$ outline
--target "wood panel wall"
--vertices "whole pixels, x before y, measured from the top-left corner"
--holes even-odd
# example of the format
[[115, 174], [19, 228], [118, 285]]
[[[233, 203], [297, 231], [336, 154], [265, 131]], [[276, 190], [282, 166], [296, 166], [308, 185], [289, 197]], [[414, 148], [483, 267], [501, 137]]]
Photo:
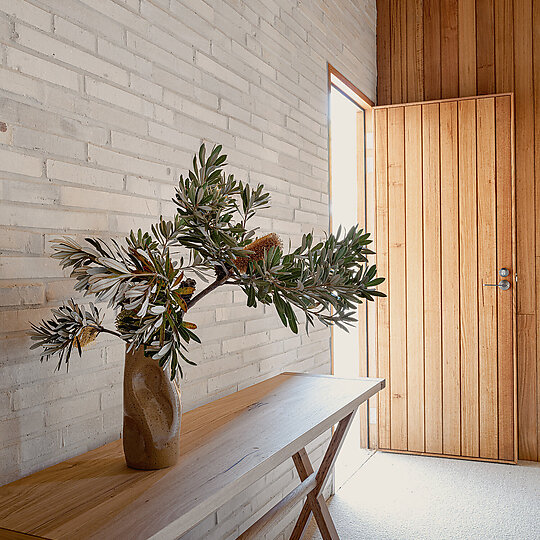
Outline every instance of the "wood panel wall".
[[517, 252], [518, 292], [518, 435], [520, 459], [540, 461], [540, 363], [537, 352], [540, 336], [540, 214], [540, 166], [540, 0], [377, 0], [377, 29], [378, 105], [507, 92], [515, 93]]

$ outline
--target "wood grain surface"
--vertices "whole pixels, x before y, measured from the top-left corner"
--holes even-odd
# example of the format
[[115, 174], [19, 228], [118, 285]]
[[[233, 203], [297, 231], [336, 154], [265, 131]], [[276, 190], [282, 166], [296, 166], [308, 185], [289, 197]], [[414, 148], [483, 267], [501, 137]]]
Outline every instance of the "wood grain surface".
[[126, 467], [120, 440], [54, 466], [0, 488], [0, 527], [51, 539], [73, 539], [100, 538], [115, 539], [175, 538], [187, 531], [234, 496], [302, 449], [310, 442], [355, 410], [359, 405], [385, 386], [382, 379], [341, 379], [330, 376], [284, 373], [186, 413], [182, 419], [181, 455], [177, 466], [157, 471], [137, 471]]
[[[380, 274], [387, 277], [388, 298], [378, 300], [378, 346], [379, 374], [388, 380], [388, 391], [379, 395], [379, 449], [513, 462], [517, 459], [515, 440], [515, 316], [513, 178], [512, 95], [504, 94], [477, 98], [446, 99], [414, 104], [375, 107], [377, 174], [377, 260]], [[507, 291], [483, 285], [499, 283], [499, 268], [509, 268], [512, 287]]]

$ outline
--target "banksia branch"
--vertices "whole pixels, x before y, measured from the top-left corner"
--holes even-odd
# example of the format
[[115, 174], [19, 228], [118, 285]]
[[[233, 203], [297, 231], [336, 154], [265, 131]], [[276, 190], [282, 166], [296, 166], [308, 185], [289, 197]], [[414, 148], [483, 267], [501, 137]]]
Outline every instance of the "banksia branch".
[[[176, 213], [172, 220], [159, 219], [147, 232], [134, 230], [120, 242], [90, 237], [81, 242], [66, 238], [53, 241], [54, 257], [60, 261], [62, 268], [71, 268], [71, 277], [76, 279], [76, 290], [118, 310], [115, 329], [102, 327], [103, 316], [92, 302], [86, 307], [71, 300], [52, 311], [52, 318], [32, 325], [33, 349], [40, 347], [42, 361], [58, 354], [58, 368], [69, 361], [72, 352], [88, 345], [102, 332], [124, 339], [131, 351], [143, 347], [145, 354], [156, 360], [162, 368], [169, 365], [171, 378], [182, 372], [180, 363], [194, 364], [187, 356], [188, 343], [202, 341], [195, 333], [196, 324], [184, 321], [184, 314], [221, 285], [236, 285], [246, 294], [248, 307], [273, 304], [282, 323], [298, 333], [297, 311], [304, 312], [306, 329], [317, 320], [326, 325], [338, 324], [342, 329], [354, 324], [357, 304], [383, 294], [374, 288], [384, 280], [376, 277], [376, 268], [368, 264], [370, 236], [357, 226], [328, 235], [324, 241], [314, 242], [313, 233], [303, 234], [299, 248], [284, 254], [280, 237], [275, 233], [267, 234], [248, 244], [257, 231], [247, 223], [261, 209], [269, 207], [270, 196], [261, 185], [253, 187], [224, 172], [226, 157], [216, 145], [208, 156], [204, 144], [194, 158], [193, 169], [179, 179], [175, 197]], [[198, 282], [195, 277], [208, 284], [195, 295]], [[213, 271], [216, 279], [209, 283], [207, 278]]]

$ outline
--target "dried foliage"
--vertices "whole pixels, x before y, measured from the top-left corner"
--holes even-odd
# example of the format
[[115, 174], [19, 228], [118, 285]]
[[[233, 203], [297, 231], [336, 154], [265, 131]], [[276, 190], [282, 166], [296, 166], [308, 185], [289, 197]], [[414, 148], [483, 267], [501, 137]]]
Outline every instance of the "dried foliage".
[[[357, 304], [383, 294], [374, 289], [384, 278], [375, 278], [376, 268], [368, 265], [370, 236], [357, 227], [327, 237], [325, 241], [313, 245], [313, 234], [304, 235], [300, 247], [284, 255], [280, 238], [273, 233], [254, 240], [256, 229], [248, 227], [248, 222], [259, 209], [268, 207], [270, 198], [261, 185], [254, 188], [224, 173], [225, 157], [217, 145], [207, 157], [206, 148], [202, 145], [187, 176], [180, 176], [174, 199], [178, 210], [173, 220], [160, 219], [148, 232], [132, 231], [122, 244], [88, 237], [83, 243], [70, 238], [54, 240], [54, 256], [64, 268], [71, 268], [71, 276], [76, 279], [75, 289], [117, 309], [116, 331], [104, 328], [97, 308], [92, 303], [88, 309], [71, 301], [52, 312], [53, 318], [33, 326], [32, 337], [36, 342], [32, 347], [43, 347], [42, 360], [58, 352], [60, 359], [58, 366], [68, 362], [74, 345], [81, 352], [82, 346], [103, 332], [119, 336], [133, 349], [141, 347], [163, 367], [168, 366], [173, 379], [178, 371], [182, 374], [181, 360], [193, 365], [187, 356], [187, 346], [191, 340], [201, 342], [194, 332], [197, 326], [184, 320], [185, 313], [201, 299], [223, 284], [236, 284], [247, 294], [247, 305], [273, 304], [282, 322], [294, 332], [298, 331], [297, 309], [305, 313], [306, 330], [317, 319], [326, 325], [336, 324], [344, 328], [354, 323]], [[214, 280], [195, 296], [197, 283], [187, 272], [207, 283], [210, 275]]]

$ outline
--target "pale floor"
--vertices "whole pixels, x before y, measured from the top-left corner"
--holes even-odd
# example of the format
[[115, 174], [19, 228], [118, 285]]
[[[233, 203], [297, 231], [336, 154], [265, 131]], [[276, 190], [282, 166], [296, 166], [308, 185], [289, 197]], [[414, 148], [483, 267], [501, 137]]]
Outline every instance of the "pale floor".
[[[356, 462], [361, 465], [328, 502], [341, 540], [452, 540], [456, 539], [479, 540], [540, 540], [540, 463], [522, 462], [518, 465], [509, 465], [365, 451], [358, 450]], [[322, 538], [311, 521], [306, 539], [317, 540]], [[346, 460], [350, 464], [351, 454], [348, 450]]]

